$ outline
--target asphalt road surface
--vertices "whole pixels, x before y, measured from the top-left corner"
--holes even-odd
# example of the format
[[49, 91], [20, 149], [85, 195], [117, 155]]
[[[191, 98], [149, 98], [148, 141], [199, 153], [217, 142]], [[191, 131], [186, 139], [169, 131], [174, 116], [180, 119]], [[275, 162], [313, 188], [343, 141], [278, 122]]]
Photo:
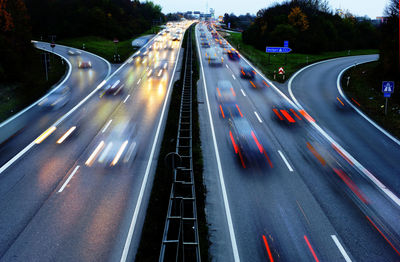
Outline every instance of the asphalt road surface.
[[2, 261], [123, 261], [133, 258], [139, 239], [145, 213], [143, 211], [148, 200], [149, 191], [147, 185], [151, 180], [153, 169], [152, 162], [156, 162], [160, 135], [164, 122], [168, 99], [170, 94], [172, 77], [176, 67], [181, 41], [171, 41], [171, 35], [158, 35], [133, 57], [129, 59], [105, 81], [97, 85], [89, 80], [86, 70], [75, 72], [84, 85], [91, 86], [93, 91], [78, 104], [79, 106], [65, 114], [40, 135], [33, 138], [34, 145], [30, 147], [11, 165], [0, 174], [0, 227], [2, 234], [0, 238], [0, 255]]
[[[197, 25], [196, 34], [201, 60], [201, 88], [204, 92], [200, 96], [205, 105], [200, 109], [201, 119], [209, 121], [201, 124], [203, 132], [203, 148], [205, 155], [205, 181], [218, 182], [207, 184], [208, 191], [219, 190], [215, 197], [207, 199], [210, 230], [214, 244], [211, 248], [214, 256], [224, 260], [217, 254], [226, 254], [230, 261], [396, 261], [398, 245], [398, 227], [399, 210], [397, 204], [362, 172], [359, 164], [343, 148], [342, 140], [336, 141], [323, 132], [324, 127], [314, 115], [314, 111], [305, 106], [305, 110], [297, 106], [284, 94], [254, 68], [250, 68], [244, 57], [225, 54], [229, 49], [234, 53], [229, 45], [224, 47], [223, 38], [216, 39], [206, 25]], [[323, 83], [331, 80], [322, 75]], [[227, 81], [231, 85], [223, 84], [220, 80]], [[336, 79], [332, 79], [332, 85], [336, 85]]]

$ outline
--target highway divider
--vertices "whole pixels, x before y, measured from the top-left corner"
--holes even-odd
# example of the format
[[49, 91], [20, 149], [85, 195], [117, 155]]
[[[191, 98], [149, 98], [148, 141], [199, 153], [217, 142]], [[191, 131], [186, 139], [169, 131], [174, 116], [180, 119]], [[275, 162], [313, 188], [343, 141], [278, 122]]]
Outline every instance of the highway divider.
[[[135, 260], [140, 261], [158, 261], [162, 242], [166, 215], [168, 210], [169, 200], [173, 178], [172, 171], [166, 168], [164, 158], [170, 152], [175, 152], [176, 148], [176, 137], [178, 129], [180, 107], [185, 65], [182, 64], [180, 79], [174, 83], [168, 115], [162, 142], [152, 189], [139, 247], [136, 256]], [[192, 138], [193, 164], [196, 198], [198, 225], [201, 259], [204, 261], [209, 261], [208, 252], [209, 243], [208, 238], [208, 228], [205, 215], [205, 196], [206, 190], [203, 183], [203, 164], [200, 140], [198, 116], [197, 97], [197, 82], [199, 78], [199, 67], [196, 52], [192, 52], [193, 58], [192, 63], [193, 67], [192, 82], [192, 93], [193, 131]], [[182, 45], [184, 48], [188, 40], [188, 31], [192, 29], [192, 37], [194, 37], [194, 31], [195, 27], [193, 24], [185, 34]], [[196, 50], [196, 42], [192, 40], [192, 48]], [[182, 57], [186, 56], [186, 48]]]

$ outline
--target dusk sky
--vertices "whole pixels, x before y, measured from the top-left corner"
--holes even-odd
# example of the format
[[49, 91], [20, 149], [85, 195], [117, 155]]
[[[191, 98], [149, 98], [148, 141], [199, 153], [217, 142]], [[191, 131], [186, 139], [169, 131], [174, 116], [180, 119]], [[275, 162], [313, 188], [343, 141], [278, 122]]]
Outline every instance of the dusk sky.
[[[244, 14], [248, 12], [255, 15], [259, 9], [267, 7], [274, 3], [283, 1], [263, 0], [215, 0], [217, 1], [205, 0], [153, 0], [153, 2], [162, 6], [162, 10], [164, 13], [175, 12], [198, 11], [205, 12], [207, 4], [209, 8], [214, 8], [216, 16], [226, 13]], [[390, 0], [328, 0], [332, 9], [340, 8], [346, 10], [346, 9], [355, 15], [360, 16], [368, 15], [371, 19], [382, 15], [385, 7]]]

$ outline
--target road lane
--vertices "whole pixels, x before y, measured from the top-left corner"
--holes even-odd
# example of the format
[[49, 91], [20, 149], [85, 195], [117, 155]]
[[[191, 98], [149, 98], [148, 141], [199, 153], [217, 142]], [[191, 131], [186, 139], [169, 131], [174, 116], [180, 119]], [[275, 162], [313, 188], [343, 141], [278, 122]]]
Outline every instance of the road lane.
[[[110, 66], [103, 60], [92, 54], [87, 52], [77, 53], [73, 56], [68, 54], [68, 50], [76, 50], [74, 49], [57, 45], [53, 51], [58, 54], [66, 58], [72, 66], [70, 75], [62, 85], [58, 89], [68, 88], [65, 99], [66, 104], [60, 108], [40, 106], [40, 102], [24, 113], [22, 117], [30, 120], [25, 123], [25, 127], [19, 132], [1, 145], [0, 150], [0, 166], [2, 166], [19, 152], [33, 141], [53, 123], [67, 112], [86, 96], [109, 75]], [[82, 60], [92, 62], [92, 68], [88, 69], [79, 69], [77, 63]], [[49, 44], [42, 42], [36, 42], [35, 45], [46, 50], [51, 51]], [[48, 98], [53, 97], [50, 94]], [[48, 104], [45, 101], [41, 103]]]
[[[144, 176], [147, 164], [156, 160], [156, 151], [153, 158], [149, 159], [158, 123], [162, 123], [161, 109], [165, 102], [168, 87], [179, 51], [179, 40], [173, 48], [156, 48], [145, 55], [148, 61], [132, 59], [104, 85], [103, 89], [89, 99], [81, 109], [75, 112], [58, 126], [57, 130], [39, 145], [25, 155], [18, 166], [14, 166], [6, 171], [8, 179], [4, 184], [4, 193], [0, 202], [0, 206], [8, 209], [7, 213], [0, 215], [0, 225], [5, 228], [9, 228], [0, 240], [2, 259], [8, 260], [17, 257], [21, 262], [28, 259], [69, 261], [86, 260], [94, 261], [105, 260], [120, 260]], [[155, 69], [164, 58], [169, 67], [159, 77], [147, 74], [151, 69]], [[58, 139], [75, 124], [77, 129], [62, 144], [57, 144]], [[137, 230], [134, 235], [133, 245], [137, 245], [141, 230]], [[140, 229], [143, 218], [142, 207], [137, 221]], [[91, 161], [87, 161], [100, 144], [101, 145]], [[148, 190], [147, 186], [143, 205], [147, 204]], [[19, 173], [24, 173], [16, 182], [13, 178]], [[111, 91], [111, 86], [118, 82], [116, 89]], [[25, 242], [32, 242], [31, 246], [26, 246]], [[157, 38], [148, 44], [153, 45]], [[134, 252], [130, 252], [130, 257], [134, 256]]]
[[[320, 134], [308, 124], [306, 117], [310, 119], [305, 112], [294, 113], [290, 110], [297, 108], [283, 98], [268, 82], [264, 83], [257, 75], [253, 83], [241, 77], [240, 68], [243, 64], [243, 60], [233, 61], [224, 56], [224, 61], [228, 66], [215, 67], [209, 66], [205, 52], [217, 48], [214, 41], [205, 27], [203, 32], [197, 32], [198, 43], [202, 42], [200, 34], [206, 32], [212, 48], [200, 48], [200, 57], [202, 57], [206, 87], [211, 106], [212, 124], [214, 128], [225, 181], [240, 258], [243, 260], [262, 261], [269, 255], [262, 237], [267, 237], [272, 256], [283, 261], [292, 260], [313, 260], [314, 256], [311, 251], [309, 243], [319, 260], [345, 260], [343, 253], [331, 236], [336, 235], [348, 255], [356, 260], [369, 258], [378, 260], [384, 258], [391, 260], [396, 257], [395, 253], [375, 229], [371, 228], [368, 221], [362, 216], [358, 206], [354, 204], [354, 194], [348, 190], [334, 170], [343, 169], [347, 174], [355, 172], [332, 148]], [[218, 80], [229, 80], [237, 93], [237, 102], [244, 116], [248, 119], [260, 138], [273, 164], [272, 168], [265, 163], [244, 169], [236, 158], [227, 135], [228, 131], [226, 123], [221, 115], [216, 99], [217, 93], [216, 88]], [[327, 160], [324, 166], [315, 156], [315, 152], [319, 152]], [[288, 123], [289, 118], [285, 119], [284, 113], [289, 113], [296, 123]], [[209, 216], [213, 225], [212, 217], [225, 215], [215, 210], [215, 213]], [[293, 170], [292, 173], [279, 152], [283, 154]], [[284, 121], [277, 119], [274, 109], [278, 111]], [[218, 248], [227, 249], [226, 241], [224, 246]], [[231, 74], [237, 74], [234, 79]], [[350, 250], [347, 244], [352, 244]]]

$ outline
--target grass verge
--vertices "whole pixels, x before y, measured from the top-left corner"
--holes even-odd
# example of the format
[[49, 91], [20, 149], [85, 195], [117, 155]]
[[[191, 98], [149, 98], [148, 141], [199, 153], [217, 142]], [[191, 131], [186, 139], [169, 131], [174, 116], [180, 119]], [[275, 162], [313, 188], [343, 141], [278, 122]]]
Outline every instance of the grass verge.
[[24, 67], [24, 72], [21, 73], [21, 77], [24, 82], [4, 83], [0, 83], [0, 123], [34, 102], [44, 95], [49, 89], [63, 77], [67, 69], [66, 63], [62, 61], [62, 59], [56, 55], [50, 54], [50, 65], [48, 73], [49, 80], [46, 82], [45, 75], [45, 70], [41, 54], [44, 51], [34, 50], [34, 51], [28, 62], [31, 66]]
[[[339, 57], [351, 55], [362, 55], [379, 53], [379, 51], [371, 49], [365, 50], [350, 50], [330, 52], [325, 52], [318, 54], [306, 54], [290, 53], [286, 55], [284, 54], [272, 54], [270, 55], [251, 46], [243, 43], [241, 33], [221, 33], [230, 43], [233, 46], [237, 49], [257, 67], [270, 79], [274, 79], [274, 71], [276, 71], [276, 81], [283, 82], [291, 77], [291, 75], [306, 65], [319, 61]], [[282, 76], [277, 74], [279, 67], [284, 67], [285, 73], [285, 80], [282, 79]]]
[[[182, 82], [184, 71], [184, 63], [181, 70], [180, 79], [174, 83], [165, 131], [163, 137], [151, 194], [144, 224], [140, 243], [136, 257], [136, 261], [158, 261], [168, 207], [172, 181], [172, 171], [165, 169], [164, 158], [169, 152], [175, 152], [177, 131], [179, 119], [180, 104], [182, 89]], [[199, 78], [199, 67], [197, 61], [197, 56], [195, 42], [193, 42], [194, 48], [193, 54], [194, 58], [193, 65], [193, 108], [193, 161], [195, 177], [197, 209], [201, 256], [203, 261], [209, 261], [208, 254], [208, 227], [206, 221], [204, 206], [205, 204], [205, 190], [202, 176], [203, 164], [199, 131], [197, 96], [197, 82]], [[182, 47], [186, 47], [188, 32], [186, 32], [183, 40]], [[187, 30], [194, 30], [194, 26]], [[186, 49], [183, 55], [185, 58]]]
[[[341, 80], [342, 87], [346, 94], [350, 99], [353, 98], [359, 105], [355, 103], [353, 105], [357, 106], [372, 119], [386, 130], [398, 138], [400, 138], [400, 98], [399, 91], [395, 89], [396, 91], [388, 101], [388, 108], [386, 116], [384, 107], [385, 103], [385, 99], [381, 91], [382, 87], [382, 80], [392, 80], [390, 79], [386, 79], [382, 72], [379, 60], [371, 63], [363, 64], [353, 67], [345, 72]], [[347, 80], [350, 75], [349, 85], [347, 87]], [[399, 81], [397, 81], [395, 86], [399, 86]]]
[[[56, 42], [63, 45], [70, 46], [75, 48], [82, 49], [84, 43], [86, 51], [96, 54], [106, 59], [111, 63], [115, 63], [114, 59], [115, 49], [116, 47], [112, 39], [106, 39], [101, 37], [91, 36], [83, 37], [65, 39]], [[121, 41], [117, 45], [117, 50], [120, 57], [120, 62], [124, 61], [137, 50], [132, 47], [132, 41], [137, 38], [141, 36], [146, 35], [153, 34], [158, 32], [160, 28], [159, 26], [152, 28], [141, 34], [133, 37], [133, 38]]]

